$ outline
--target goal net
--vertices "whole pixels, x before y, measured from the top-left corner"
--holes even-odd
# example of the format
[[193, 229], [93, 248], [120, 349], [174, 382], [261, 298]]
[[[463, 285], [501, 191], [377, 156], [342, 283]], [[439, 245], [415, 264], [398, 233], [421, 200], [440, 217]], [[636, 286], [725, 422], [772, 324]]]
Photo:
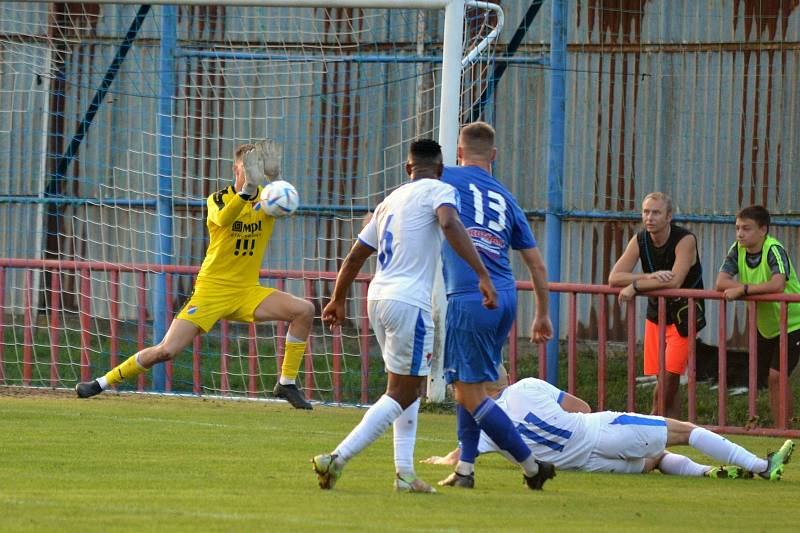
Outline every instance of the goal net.
[[[289, 0], [248, 6], [227, 2], [188, 2], [179, 6], [100, 3], [45, 3], [5, 2], [0, 5], [0, 199], [0, 385], [67, 387], [101, 373], [160, 338], [193, 289], [193, 281], [208, 244], [205, 199], [232, 182], [232, 154], [239, 144], [271, 137], [284, 145], [283, 176], [300, 191], [301, 207], [294, 217], [278, 220], [264, 262], [262, 283], [311, 300], [319, 313], [330, 295], [335, 272], [361, 227], [363, 216], [406, 178], [403, 167], [409, 142], [420, 137], [439, 138], [445, 40], [445, 1], [307, 2]], [[286, 323], [250, 325], [221, 321], [180, 357], [120, 390], [160, 390], [177, 393], [269, 397], [281, 362]], [[339, 332], [326, 331], [316, 319], [299, 379], [311, 399], [364, 404], [381, 394], [383, 365], [367, 324], [365, 300], [368, 270], [352, 288], [348, 324]], [[503, 18], [496, 5], [468, 1], [457, 24], [453, 45], [459, 56], [449, 130], [470, 119], [484, 92], [494, 49], [490, 35]]]

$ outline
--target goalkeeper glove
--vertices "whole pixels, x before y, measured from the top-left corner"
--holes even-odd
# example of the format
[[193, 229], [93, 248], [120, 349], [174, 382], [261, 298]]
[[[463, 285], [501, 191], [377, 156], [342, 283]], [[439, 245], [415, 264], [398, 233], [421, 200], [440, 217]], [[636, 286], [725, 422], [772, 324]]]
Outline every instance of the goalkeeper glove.
[[270, 181], [277, 179], [281, 175], [282, 158], [283, 152], [281, 144], [271, 139], [267, 139], [256, 143], [256, 150], [259, 154], [261, 161], [264, 173]]
[[257, 194], [259, 183], [263, 180], [264, 174], [264, 168], [263, 161], [259, 155], [258, 151], [254, 149], [247, 152], [243, 155], [244, 172], [244, 182], [239, 193], [247, 196], [250, 200]]

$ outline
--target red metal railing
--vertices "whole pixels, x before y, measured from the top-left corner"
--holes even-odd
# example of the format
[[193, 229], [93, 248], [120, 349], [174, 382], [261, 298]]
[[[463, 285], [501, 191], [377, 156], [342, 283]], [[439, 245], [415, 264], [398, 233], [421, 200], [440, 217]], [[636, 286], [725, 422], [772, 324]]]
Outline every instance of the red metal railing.
[[[756, 418], [757, 382], [756, 320], [755, 305], [757, 301], [780, 301], [781, 324], [780, 331], [780, 411], [775, 428], [748, 428], [727, 425], [727, 374], [726, 321], [727, 303], [720, 292], [705, 290], [681, 289], [649, 291], [646, 296], [658, 297], [659, 343], [659, 383], [666, 379], [665, 358], [666, 297], [688, 297], [688, 307], [689, 339], [696, 338], [694, 299], [719, 300], [719, 325], [717, 335], [719, 364], [718, 377], [718, 423], [715, 429], [723, 432], [800, 437], [800, 430], [789, 430], [789, 425], [786, 400], [788, 388], [787, 302], [800, 302], [800, 295], [773, 294], [748, 297], [748, 334], [749, 338], [748, 413], [750, 419]], [[575, 394], [577, 363], [577, 316], [576, 298], [578, 294], [597, 295], [618, 295], [619, 289], [601, 285], [566, 283], [550, 283], [549, 288], [551, 293], [566, 293], [568, 297], [568, 319], [567, 342], [568, 392]], [[636, 333], [636, 305], [628, 304], [626, 310], [628, 373], [627, 378], [627, 410], [635, 411], [636, 385], [636, 356], [637, 352]], [[605, 408], [605, 382], [607, 314], [605, 296], [599, 299], [598, 354], [598, 393], [597, 404], [599, 411]], [[690, 342], [688, 368], [688, 419], [693, 423], [697, 421], [696, 398], [696, 361], [695, 344]], [[540, 346], [539, 357], [539, 372], [542, 379], [546, 372], [543, 363], [544, 349]], [[518, 289], [532, 290], [531, 282], [517, 282]], [[658, 400], [661, 413], [665, 408], [665, 398], [660, 393]]]
[[[80, 327], [80, 380], [90, 380], [91, 326], [91, 272], [105, 272], [109, 274], [109, 346], [111, 365], [117, 365], [119, 353], [119, 273], [134, 273], [137, 277], [137, 349], [141, 350], [152, 343], [146, 337], [147, 313], [146, 274], [196, 275], [200, 267], [148, 264], [118, 264], [95, 262], [6, 259], [0, 259], [0, 338], [4, 338], [6, 277], [6, 269], [25, 269], [24, 279], [23, 348], [22, 385], [30, 385], [32, 380], [34, 340], [33, 305], [33, 270], [38, 269], [50, 276], [51, 296], [48, 328], [51, 336], [50, 386], [58, 387], [59, 327], [61, 304], [61, 275], [66, 272], [79, 274], [78, 312]], [[261, 270], [260, 278], [273, 280], [278, 290], [284, 290], [287, 279], [304, 279], [304, 297], [312, 297], [313, 280], [320, 279], [335, 280], [336, 272], [309, 272], [285, 270]], [[248, 362], [247, 395], [253, 397], [258, 394], [257, 385], [258, 356], [254, 325], [250, 325], [247, 358]], [[228, 357], [230, 349], [229, 322], [221, 320], [220, 388], [223, 395], [230, 392]], [[343, 346], [340, 330], [333, 333], [334, 401], [341, 401], [342, 388], [341, 377]], [[359, 345], [362, 375], [360, 403], [368, 403], [369, 334], [362, 334]], [[192, 392], [201, 394], [201, 343], [199, 335], [192, 344]], [[312, 346], [309, 338], [304, 362], [306, 396], [310, 399], [314, 388]], [[281, 364], [287, 324], [280, 321], [276, 326], [277, 338], [278, 368]], [[360, 331], [369, 332], [365, 300], [358, 319]], [[0, 343], [0, 383], [5, 384], [4, 343]], [[167, 308], [171, 318], [173, 304], [171, 296], [172, 281], [170, 275], [167, 279]], [[354, 284], [366, 287], [371, 278], [366, 275], [358, 275]], [[171, 391], [172, 365], [167, 365], [167, 391]], [[145, 390], [145, 374], [138, 378], [137, 387], [139, 391]]]
[[[149, 264], [118, 264], [94, 262], [0, 259], [0, 337], [3, 339], [6, 283], [6, 269], [26, 269], [23, 289], [25, 305], [23, 324], [23, 385], [30, 385], [33, 354], [32, 269], [38, 269], [50, 275], [51, 291], [48, 329], [55, 340], [59, 334], [59, 310], [64, 306], [60, 295], [61, 275], [64, 271], [78, 273], [80, 277], [79, 316], [81, 328], [80, 364], [82, 381], [90, 379], [91, 313], [91, 272], [107, 272], [109, 276], [110, 357], [112, 365], [119, 361], [119, 274], [125, 272], [137, 275], [137, 346], [139, 350], [151, 343], [145, 338], [147, 297], [146, 274], [158, 273], [195, 276], [199, 267]], [[800, 436], [800, 431], [788, 429], [786, 394], [788, 390], [788, 362], [786, 320], [787, 302], [800, 302], [800, 295], [761, 295], [748, 297], [749, 367], [748, 413], [751, 418], [756, 416], [757, 385], [756, 380], [756, 301], [781, 301], [780, 370], [781, 410], [776, 428], [747, 428], [727, 425], [727, 399], [726, 304], [719, 292], [681, 289], [648, 292], [659, 299], [659, 339], [660, 381], [665, 378], [665, 338], [666, 297], [687, 297], [689, 301], [689, 338], [695, 338], [694, 298], [720, 301], [718, 338], [719, 354], [718, 430], [730, 433]], [[607, 295], [617, 295], [620, 290], [603, 285], [550, 283], [550, 291], [555, 294], [566, 293], [568, 301], [567, 362], [567, 390], [574, 394], [577, 382], [577, 298], [579, 294], [602, 296], [598, 302], [598, 366], [597, 409], [606, 409]], [[636, 335], [636, 305], [626, 305], [627, 348], [627, 410], [635, 411], [637, 342]], [[361, 363], [360, 403], [368, 403], [369, 345], [369, 329], [366, 297], [360, 299], [359, 328], [359, 355]], [[281, 270], [261, 270], [261, 278], [273, 280], [277, 289], [284, 290], [287, 279], [304, 279], [305, 297], [311, 297], [313, 279], [335, 280], [336, 273]], [[333, 400], [338, 403], [342, 398], [342, 371], [343, 341], [341, 331], [334, 331], [332, 344], [333, 370]], [[696, 423], [696, 356], [694, 343], [689, 343], [688, 419]], [[251, 326], [248, 347], [248, 370], [247, 393], [250, 397], [257, 395], [257, 347], [255, 341], [255, 327]], [[227, 355], [229, 350], [229, 324], [221, 321], [220, 387], [223, 393], [230, 391]], [[192, 345], [192, 392], [201, 394], [200, 337]], [[510, 334], [509, 374], [512, 381], [516, 381], [518, 369], [517, 325]], [[50, 384], [55, 387], [59, 382], [58, 368], [59, 342], [52, 342], [50, 357]], [[305, 356], [306, 395], [310, 398], [313, 388], [313, 360], [310, 343]], [[281, 364], [286, 325], [277, 323], [278, 368]], [[545, 345], [539, 345], [539, 377], [544, 378], [547, 372]], [[4, 368], [4, 345], [0, 342], [0, 383], [6, 383]], [[360, 275], [355, 282], [365, 290], [369, 276]], [[518, 282], [519, 290], [532, 291], [531, 282]], [[138, 390], [145, 390], [144, 374], [137, 383]], [[663, 412], [664, 397], [658, 399]], [[172, 310], [173, 302], [168, 301], [168, 308]]]

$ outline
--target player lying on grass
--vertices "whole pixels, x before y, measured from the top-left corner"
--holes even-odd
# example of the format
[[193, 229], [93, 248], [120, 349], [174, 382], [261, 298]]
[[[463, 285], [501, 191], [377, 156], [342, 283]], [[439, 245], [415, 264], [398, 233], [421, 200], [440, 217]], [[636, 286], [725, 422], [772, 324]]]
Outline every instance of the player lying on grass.
[[295, 382], [315, 313], [313, 303], [290, 294], [260, 285], [259, 274], [264, 254], [272, 234], [275, 219], [264, 213], [257, 202], [261, 184], [265, 178], [272, 180], [280, 174], [282, 149], [274, 140], [255, 144], [240, 145], [235, 152], [233, 170], [236, 183], [209, 196], [207, 200], [208, 215], [207, 220], [210, 242], [191, 297], [172, 322], [162, 341], [155, 346], [143, 349], [96, 380], [77, 384], [76, 391], [79, 398], [86, 398], [99, 394], [111, 386], [141, 374], [156, 364], [174, 359], [200, 334], [208, 332], [218, 320], [225, 319], [243, 322], [289, 321], [281, 375], [272, 392], [278, 397], [286, 399], [294, 408], [305, 409], [313, 408], [296, 387]]
[[[795, 447], [793, 441], [787, 439], [779, 450], [763, 459], [719, 435], [690, 423], [657, 416], [607, 411], [592, 413], [587, 403], [539, 379], [526, 378], [508, 387], [506, 373], [502, 371], [496, 386], [497, 403], [509, 416], [535, 456], [556, 465], [557, 469], [591, 472], [646, 473], [658, 468], [662, 473], [672, 475], [740, 478], [756, 474], [765, 479], [779, 481]], [[688, 445], [721, 463], [736, 465], [716, 467], [698, 464], [687, 457], [666, 451], [667, 446]], [[430, 464], [456, 465], [461, 451], [457, 448], [444, 457], [435, 456], [421, 461]], [[479, 454], [501, 451], [483, 432], [479, 444]]]

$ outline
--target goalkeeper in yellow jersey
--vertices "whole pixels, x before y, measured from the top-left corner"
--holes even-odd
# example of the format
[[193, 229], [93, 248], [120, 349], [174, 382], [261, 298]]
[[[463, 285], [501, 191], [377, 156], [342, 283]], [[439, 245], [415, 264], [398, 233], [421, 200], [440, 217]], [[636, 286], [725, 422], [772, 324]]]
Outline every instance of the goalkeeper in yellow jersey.
[[270, 140], [257, 144], [245, 144], [238, 147], [235, 153], [233, 169], [235, 184], [213, 194], [207, 200], [208, 215], [207, 220], [210, 242], [191, 297], [172, 322], [162, 341], [157, 345], [141, 350], [104, 375], [90, 382], [79, 383], [75, 388], [79, 398], [89, 398], [116, 384], [141, 374], [156, 364], [174, 359], [191, 344], [196, 335], [208, 332], [218, 320], [223, 319], [245, 322], [288, 321], [289, 325], [281, 374], [273, 392], [275, 396], [286, 399], [296, 409], [312, 409], [311, 404], [305, 400], [294, 383], [304, 354], [307, 340], [314, 315], [314, 307], [311, 302], [259, 284], [259, 275], [262, 259], [273, 230], [274, 218], [265, 214], [256, 203], [260, 193], [259, 183], [266, 177], [271, 180], [280, 174], [281, 146]]

